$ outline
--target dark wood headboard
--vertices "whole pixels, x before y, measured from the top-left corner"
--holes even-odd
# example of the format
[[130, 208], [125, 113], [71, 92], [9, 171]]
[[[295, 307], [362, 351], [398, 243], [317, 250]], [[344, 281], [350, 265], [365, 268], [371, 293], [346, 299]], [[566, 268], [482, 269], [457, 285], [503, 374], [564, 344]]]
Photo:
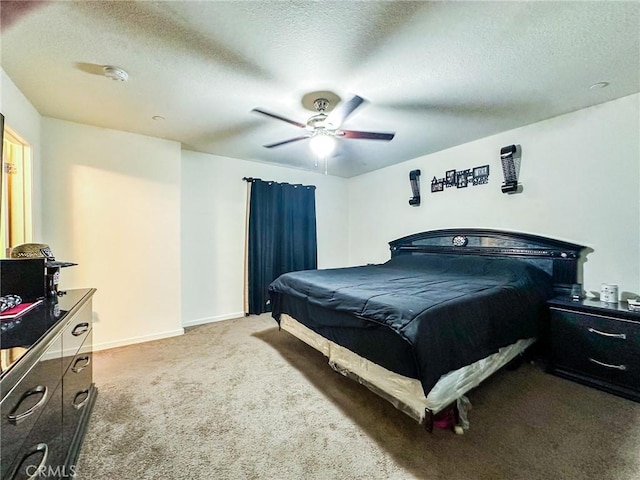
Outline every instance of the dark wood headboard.
[[471, 255], [519, 258], [535, 265], [551, 275], [557, 294], [567, 294], [572, 283], [577, 283], [578, 273], [578, 264], [581, 253], [586, 247], [563, 241], [530, 234], [515, 232], [484, 229], [448, 229], [428, 231], [414, 234], [389, 242], [392, 257], [400, 255], [427, 254]]

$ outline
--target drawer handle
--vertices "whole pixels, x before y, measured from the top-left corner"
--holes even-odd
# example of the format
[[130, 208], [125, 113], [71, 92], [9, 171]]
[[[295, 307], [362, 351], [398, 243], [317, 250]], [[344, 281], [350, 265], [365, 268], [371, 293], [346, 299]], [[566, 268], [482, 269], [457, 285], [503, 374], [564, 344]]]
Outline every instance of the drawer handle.
[[[23, 393], [16, 405], [7, 416], [9, 422], [14, 425], [17, 425], [35, 412], [46, 403], [48, 392], [47, 386], [38, 386]], [[38, 402], [22, 413], [16, 414], [20, 406], [25, 399], [33, 395], [36, 395], [41, 394], [42, 396]]]
[[85, 322], [78, 324], [73, 328], [72, 334], [74, 336], [79, 336], [85, 333], [89, 330], [89, 323]]
[[610, 333], [604, 332], [591, 328], [587, 330], [592, 333], [595, 333], [599, 335], [607, 337], [614, 338], [626, 339], [626, 334], [624, 333]]
[[[12, 472], [9, 478], [12, 480], [16, 478], [20, 472], [20, 468], [29, 457], [35, 454], [42, 452], [42, 458], [38, 466], [33, 469], [33, 473], [25, 472], [28, 475], [27, 480], [35, 480], [36, 478], [40, 478], [41, 473], [44, 469], [48, 456], [49, 451], [46, 443], [40, 443], [30, 448], [23, 456]], [[32, 465], [28, 465], [25, 470], [31, 470]]]
[[[79, 373], [83, 370], [88, 366], [90, 365], [91, 361], [91, 359], [89, 355], [85, 355], [76, 359], [71, 369], [74, 373]], [[77, 365], [81, 363], [81, 362], [85, 362], [80, 365]]]
[[614, 365], [601, 362], [592, 358], [588, 358], [590, 362], [609, 368], [615, 369], [623, 371], [627, 370], [627, 366], [623, 364], [619, 365]]
[[[87, 389], [80, 391], [76, 394], [72, 403], [73, 407], [77, 410], [81, 409], [88, 402], [90, 398], [90, 391]], [[79, 398], [84, 395], [86, 395], [86, 397], [80, 403], [76, 403]]]

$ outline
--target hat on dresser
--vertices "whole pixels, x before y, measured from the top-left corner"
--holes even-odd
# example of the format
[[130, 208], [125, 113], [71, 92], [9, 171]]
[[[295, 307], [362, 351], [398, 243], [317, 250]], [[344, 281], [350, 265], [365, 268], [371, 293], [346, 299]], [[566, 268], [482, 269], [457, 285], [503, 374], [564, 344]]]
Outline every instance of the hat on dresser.
[[77, 263], [56, 261], [54, 256], [49, 246], [45, 244], [37, 243], [25, 243], [12, 248], [10, 254], [10, 258], [45, 258], [45, 267], [67, 267], [77, 265]]

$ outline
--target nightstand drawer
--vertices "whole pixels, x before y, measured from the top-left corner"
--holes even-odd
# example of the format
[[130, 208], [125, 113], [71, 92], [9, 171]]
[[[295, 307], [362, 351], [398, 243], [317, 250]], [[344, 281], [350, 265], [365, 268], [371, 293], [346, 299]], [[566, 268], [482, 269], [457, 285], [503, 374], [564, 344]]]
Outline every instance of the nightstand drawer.
[[[614, 358], [611, 360], [600, 357], [596, 355], [591, 356], [585, 355], [577, 358], [572, 357], [566, 361], [560, 357], [556, 361], [556, 366], [562, 368], [586, 375], [590, 377], [599, 379], [605, 382], [631, 388], [640, 389], [640, 369], [638, 363], [619, 361]], [[613, 354], [609, 356], [615, 357]]]
[[583, 377], [582, 381], [587, 383], [591, 378], [595, 383], [608, 385], [613, 389], [619, 388], [640, 392], [640, 323], [591, 312], [583, 312], [551, 307], [551, 331], [552, 369], [553, 373], [561, 373]]
[[578, 352], [589, 355], [602, 356], [606, 359], [613, 360], [622, 360], [631, 361], [640, 354], [640, 325], [636, 323], [623, 321], [612, 318], [560, 310], [552, 309], [552, 322], [551, 327], [552, 345], [559, 347], [554, 349], [554, 353], [570, 356], [574, 353]]

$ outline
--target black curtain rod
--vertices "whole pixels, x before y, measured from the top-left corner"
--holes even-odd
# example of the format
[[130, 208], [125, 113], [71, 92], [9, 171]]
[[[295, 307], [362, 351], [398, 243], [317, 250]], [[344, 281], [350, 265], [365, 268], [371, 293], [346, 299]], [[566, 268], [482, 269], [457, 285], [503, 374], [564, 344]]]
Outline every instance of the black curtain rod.
[[279, 182], [268, 180], [262, 180], [261, 178], [247, 177], [243, 177], [242, 180], [247, 182], [262, 181], [270, 184], [272, 183], [284, 185], [291, 185], [295, 187], [300, 186], [300, 187], [311, 188], [316, 188], [315, 185], [292, 184], [290, 184], [287, 182]]

